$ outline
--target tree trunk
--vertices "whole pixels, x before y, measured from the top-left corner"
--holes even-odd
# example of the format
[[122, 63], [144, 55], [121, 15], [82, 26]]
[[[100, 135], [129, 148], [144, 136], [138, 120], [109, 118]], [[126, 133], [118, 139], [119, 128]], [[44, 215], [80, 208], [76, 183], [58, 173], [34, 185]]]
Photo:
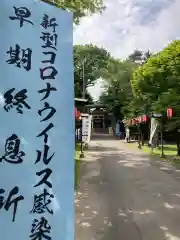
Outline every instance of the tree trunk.
[[160, 147], [160, 142], [161, 136], [161, 132], [158, 132], [157, 135], [157, 147]]
[[140, 136], [141, 146], [144, 146], [144, 129], [142, 125], [140, 123]]
[[177, 143], [177, 156], [180, 156], [180, 134], [177, 129], [177, 141], [176, 139]]
[[142, 138], [140, 137], [142, 137], [140, 124], [137, 125], [138, 130], [139, 134], [138, 132], [138, 148], [141, 148], [141, 142]]
[[144, 145], [144, 134], [142, 132], [141, 139], [141, 143], [143, 147]]

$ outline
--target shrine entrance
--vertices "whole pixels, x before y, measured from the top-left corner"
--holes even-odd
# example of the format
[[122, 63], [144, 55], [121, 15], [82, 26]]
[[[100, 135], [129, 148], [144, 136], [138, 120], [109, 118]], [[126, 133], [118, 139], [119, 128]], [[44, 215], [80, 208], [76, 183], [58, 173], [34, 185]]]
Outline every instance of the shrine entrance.
[[104, 116], [93, 116], [93, 125], [95, 129], [98, 128], [103, 128], [104, 126]]
[[108, 113], [106, 106], [101, 104], [94, 104], [92, 105], [88, 105], [86, 106], [88, 109], [90, 115], [91, 113], [92, 117], [92, 132], [103, 133], [108, 133], [108, 127], [112, 126], [112, 114]]

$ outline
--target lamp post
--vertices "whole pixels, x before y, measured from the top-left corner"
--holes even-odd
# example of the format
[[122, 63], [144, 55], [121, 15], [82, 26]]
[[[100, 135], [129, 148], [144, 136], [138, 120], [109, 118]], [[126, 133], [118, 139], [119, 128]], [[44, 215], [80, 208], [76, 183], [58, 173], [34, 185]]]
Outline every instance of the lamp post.
[[81, 119], [80, 122], [81, 120], [80, 124], [81, 128], [80, 129], [81, 133], [80, 131], [81, 135], [81, 149], [80, 158], [84, 158], [84, 153], [83, 140], [83, 131], [82, 126], [83, 122], [82, 124], [82, 117]]
[[83, 142], [81, 140], [81, 149], [80, 158], [84, 158], [85, 155], [84, 154]]
[[83, 85], [83, 89], [82, 96], [83, 94], [83, 99], [85, 99], [85, 92], [86, 88], [85, 79], [85, 68], [86, 58], [84, 58], [82, 62], [82, 73]]

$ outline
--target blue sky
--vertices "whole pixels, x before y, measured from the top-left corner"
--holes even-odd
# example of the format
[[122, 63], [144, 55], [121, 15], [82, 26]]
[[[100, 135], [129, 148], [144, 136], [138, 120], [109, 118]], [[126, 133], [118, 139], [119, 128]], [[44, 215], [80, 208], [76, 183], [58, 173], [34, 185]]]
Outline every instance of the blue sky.
[[[106, 11], [101, 15], [93, 15], [93, 16], [84, 18], [81, 22], [80, 26], [76, 27], [74, 34], [74, 44], [83, 44], [92, 43], [105, 48], [115, 57], [120, 58], [125, 58], [136, 49], [144, 50], [148, 50], [155, 52], [160, 50], [166, 46], [171, 41], [175, 39], [180, 39], [180, 0], [104, 0], [105, 4], [107, 7]], [[94, 89], [90, 89], [91, 94], [97, 99], [101, 91], [100, 87], [102, 83], [96, 85]]]

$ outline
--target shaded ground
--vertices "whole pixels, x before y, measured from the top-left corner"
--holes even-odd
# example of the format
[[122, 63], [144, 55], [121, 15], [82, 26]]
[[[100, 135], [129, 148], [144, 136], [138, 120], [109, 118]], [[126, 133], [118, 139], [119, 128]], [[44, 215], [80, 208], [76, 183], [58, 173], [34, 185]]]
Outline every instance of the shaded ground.
[[76, 214], [75, 218], [76, 226], [75, 240], [79, 240], [135, 240], [162, 240], [166, 239], [175, 240], [180, 240], [180, 172], [170, 165], [154, 159], [150, 159], [146, 154], [119, 141], [110, 139], [106, 136], [98, 135], [91, 143], [88, 153], [81, 166], [80, 185], [75, 197], [75, 204]]

